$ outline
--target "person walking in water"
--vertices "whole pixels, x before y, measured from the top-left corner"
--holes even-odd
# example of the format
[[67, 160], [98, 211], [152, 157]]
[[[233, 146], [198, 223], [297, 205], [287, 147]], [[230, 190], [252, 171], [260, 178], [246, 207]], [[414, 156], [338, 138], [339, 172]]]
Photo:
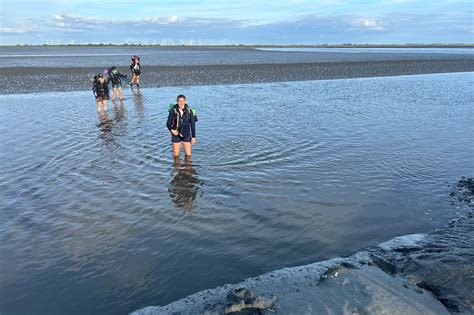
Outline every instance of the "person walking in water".
[[136, 83], [137, 85], [137, 94], [140, 95], [140, 79], [141, 71], [140, 58], [137, 56], [133, 56], [132, 55], [130, 68], [132, 72], [132, 79], [130, 85], [133, 92], [133, 84]]
[[170, 111], [167, 122], [167, 127], [171, 134], [171, 139], [173, 150], [173, 155], [176, 157], [180, 155], [181, 144], [183, 145], [186, 157], [191, 157], [191, 145], [196, 143], [196, 131], [195, 124], [197, 121], [196, 115], [186, 102], [186, 97], [180, 94], [177, 98], [177, 102]]
[[110, 68], [109, 73], [109, 80], [112, 84], [113, 90], [112, 101], [114, 101], [118, 90], [120, 100], [124, 100], [123, 99], [122, 78], [126, 78], [128, 76], [119, 72], [116, 66], [114, 66]]
[[109, 93], [109, 88], [107, 83], [106, 83], [102, 73], [98, 73], [94, 78], [93, 90], [97, 105], [97, 111], [100, 116], [102, 109], [104, 110], [104, 113], [107, 113], [107, 100], [110, 98]]

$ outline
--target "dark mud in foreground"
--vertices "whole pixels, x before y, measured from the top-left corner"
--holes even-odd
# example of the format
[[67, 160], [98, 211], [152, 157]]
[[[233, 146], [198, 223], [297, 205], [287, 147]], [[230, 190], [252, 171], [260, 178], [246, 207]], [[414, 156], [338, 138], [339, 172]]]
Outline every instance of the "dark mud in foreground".
[[[252, 83], [297, 81], [339, 79], [344, 78], [372, 77], [438, 73], [465, 72], [474, 71], [474, 58], [457, 59], [368, 61], [344, 62], [292, 63], [225, 65], [152, 66], [146, 66], [142, 78], [142, 87], [179, 86], [208, 85], [216, 85]], [[93, 67], [60, 68], [42, 67], [35, 67], [21, 68], [0, 68], [0, 94], [19, 94], [35, 92], [88, 90], [92, 87], [89, 78], [102, 69]], [[126, 66], [118, 68], [124, 73], [128, 73]]]
[[474, 225], [473, 214], [474, 178], [462, 178], [454, 188], [451, 194], [457, 201], [467, 204], [470, 208], [467, 212], [462, 214], [457, 218], [450, 221], [446, 227], [436, 229], [425, 238], [424, 246], [406, 247], [402, 250], [393, 250], [374, 252], [372, 260], [383, 270], [392, 275], [404, 278], [410, 283], [428, 291], [434, 296], [452, 313], [472, 314], [474, 310]]

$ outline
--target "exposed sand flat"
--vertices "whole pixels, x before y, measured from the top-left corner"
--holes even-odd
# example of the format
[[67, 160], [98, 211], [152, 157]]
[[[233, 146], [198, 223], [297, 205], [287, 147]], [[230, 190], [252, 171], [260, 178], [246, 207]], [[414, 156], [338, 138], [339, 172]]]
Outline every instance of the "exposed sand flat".
[[[145, 66], [142, 78], [142, 87], [210, 85], [295, 81], [322, 80], [348, 78], [389, 76], [474, 71], [474, 58], [466, 58], [452, 59], [401, 60], [381, 61], [327, 62], [307, 63], [290, 63], [227, 65], [199, 65], [177, 66]], [[16, 94], [36, 92], [86, 90], [91, 89], [90, 78], [102, 69], [88, 67], [66, 68], [31, 67], [16, 67], [12, 68], [0, 68], [0, 94]], [[128, 69], [124, 67], [118, 67], [124, 73], [128, 73]]]

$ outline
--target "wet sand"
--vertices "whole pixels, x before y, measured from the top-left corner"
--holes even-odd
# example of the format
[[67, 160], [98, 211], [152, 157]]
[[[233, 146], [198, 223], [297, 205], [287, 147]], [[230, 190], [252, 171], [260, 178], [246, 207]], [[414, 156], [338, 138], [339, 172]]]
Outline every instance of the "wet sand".
[[[415, 234], [398, 237], [362, 252], [357, 253], [347, 258], [338, 258], [303, 266], [282, 269], [249, 279], [237, 284], [229, 284], [216, 288], [202, 291], [162, 307], [147, 307], [132, 313], [136, 315], [175, 314], [224, 314], [231, 310], [243, 311], [231, 314], [412, 314], [471, 314], [474, 309], [474, 301], [472, 294], [474, 287], [473, 277], [474, 271], [472, 247], [474, 243], [473, 212], [474, 180], [462, 178], [451, 194], [462, 203], [466, 203], [470, 210], [450, 222], [447, 226], [436, 229], [428, 234]], [[247, 294], [242, 298], [236, 297], [242, 290]]]
[[[461, 58], [400, 60], [370, 61], [319, 62], [307, 63], [280, 63], [264, 64], [224, 65], [149, 66], [145, 66], [142, 78], [142, 87], [212, 85], [254, 83], [294, 81], [321, 80], [366, 77], [390, 76], [474, 71], [474, 58], [465, 57]], [[0, 94], [16, 94], [40, 92], [90, 90], [91, 86], [90, 78], [101, 69], [89, 67], [63, 68], [39, 67], [11, 67], [0, 69]], [[121, 72], [128, 73], [127, 67], [118, 67]]]

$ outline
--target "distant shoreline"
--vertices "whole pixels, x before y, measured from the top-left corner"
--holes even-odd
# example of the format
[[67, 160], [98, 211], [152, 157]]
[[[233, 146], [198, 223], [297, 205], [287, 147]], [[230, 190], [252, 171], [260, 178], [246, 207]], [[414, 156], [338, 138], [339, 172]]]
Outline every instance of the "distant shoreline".
[[246, 49], [263, 48], [474, 48], [474, 43], [472, 44], [330, 44], [308, 45], [248, 45], [244, 44], [224, 45], [162, 45], [158, 44], [154, 45], [146, 44], [68, 44], [54, 45], [44, 44], [30, 45], [26, 44], [6, 45], [0, 45], [0, 48], [23, 48], [40, 47], [53, 48], [62, 47], [85, 48], [93, 47], [110, 48], [131, 48], [135, 47], [144, 48], [175, 48], [179, 47], [194, 48], [242, 48]]

